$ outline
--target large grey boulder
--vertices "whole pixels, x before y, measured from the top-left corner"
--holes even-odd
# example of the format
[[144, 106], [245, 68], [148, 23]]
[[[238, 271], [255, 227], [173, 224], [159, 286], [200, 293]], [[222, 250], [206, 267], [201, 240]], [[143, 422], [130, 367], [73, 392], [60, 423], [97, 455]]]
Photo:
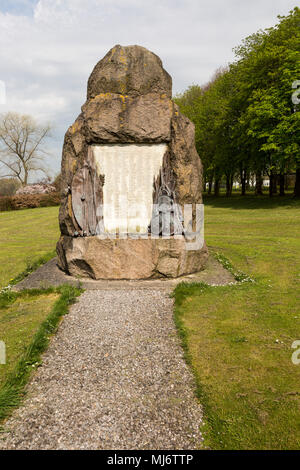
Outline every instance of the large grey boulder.
[[107, 93], [129, 95], [133, 97], [143, 95], [150, 93], [161, 94], [166, 94], [169, 99], [172, 95], [172, 80], [169, 74], [163, 68], [162, 63], [159, 57], [145, 48], [137, 45], [123, 47], [116, 44], [95, 67], [88, 81], [87, 98], [89, 100], [102, 93]]
[[195, 148], [194, 125], [180, 113], [176, 104], [171, 100], [172, 86], [171, 76], [163, 69], [161, 61], [155, 54], [140, 46], [128, 46], [124, 47], [117, 45], [96, 65], [88, 81], [87, 100], [74, 124], [68, 130], [65, 136], [62, 160], [62, 179], [63, 183], [60, 216], [61, 237], [57, 247], [60, 267], [71, 274], [88, 275], [94, 278], [130, 278], [134, 279], [164, 276], [173, 277], [201, 270], [204, 266], [207, 258], [207, 250], [205, 246], [188, 254], [184, 253], [185, 237], [183, 232], [181, 240], [172, 238], [167, 242], [161, 238], [154, 240], [103, 240], [98, 236], [105, 223], [95, 212], [103, 200], [103, 192], [105, 188], [105, 175], [99, 174], [92, 149], [97, 146], [137, 144], [142, 145], [166, 144], [166, 150], [159, 175], [153, 183], [153, 202], [156, 203], [163, 184], [171, 188], [172, 198], [178, 205], [202, 203], [202, 164]]

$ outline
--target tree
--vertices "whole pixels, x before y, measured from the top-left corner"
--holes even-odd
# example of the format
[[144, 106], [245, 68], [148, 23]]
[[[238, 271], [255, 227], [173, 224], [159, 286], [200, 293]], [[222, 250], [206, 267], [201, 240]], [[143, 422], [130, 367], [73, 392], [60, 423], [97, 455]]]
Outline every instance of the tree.
[[215, 196], [219, 194], [221, 180], [225, 174], [226, 188], [226, 195], [230, 196], [232, 192], [233, 182], [238, 169], [238, 148], [235, 141], [234, 129], [238, 118], [236, 111], [231, 102], [235, 91], [235, 73], [227, 67], [223, 67], [218, 69], [211, 80], [205, 85], [201, 87], [194, 85], [190, 87], [182, 94], [177, 96], [175, 99], [180, 108], [180, 110], [194, 122], [196, 131], [195, 135], [197, 150], [202, 161], [204, 169], [204, 179], [208, 184], [208, 193], [211, 193], [213, 180]]
[[59, 173], [55, 178], [52, 184], [54, 185], [58, 193], [59, 192], [61, 191], [62, 184], [62, 180], [61, 173]]
[[15, 195], [16, 191], [20, 188], [21, 184], [19, 180], [15, 178], [2, 178], [4, 179], [0, 179], [0, 196], [11, 196]]
[[179, 107], [181, 112], [191, 120], [195, 125], [195, 139], [196, 147], [198, 151], [200, 150], [199, 145], [201, 145], [201, 125], [199, 113], [199, 109], [201, 106], [201, 100], [203, 93], [201, 87], [197, 85], [191, 85], [184, 93], [178, 94], [174, 97], [174, 101]]
[[47, 175], [47, 170], [44, 163], [45, 157], [48, 154], [44, 147], [45, 141], [50, 135], [51, 128], [50, 125], [41, 126], [37, 124], [35, 120], [30, 116], [10, 112], [0, 116], [0, 177], [13, 177], [18, 179], [22, 185], [26, 185], [30, 174], [36, 172], [41, 172]]
[[240, 103], [246, 103], [246, 107], [241, 106], [241, 115], [240, 119], [241, 135], [249, 138], [250, 145], [256, 149], [255, 163], [258, 174], [262, 169], [270, 175], [270, 196], [276, 187], [277, 174], [280, 178], [280, 194], [284, 195], [284, 175], [287, 170], [300, 168], [300, 126], [299, 113], [292, 103], [292, 84], [300, 76], [300, 8], [295, 8], [285, 17], [278, 17], [280, 21], [277, 25], [264, 31], [259, 32], [247, 38], [235, 51], [239, 60], [233, 65], [237, 70], [239, 84], [238, 93]]

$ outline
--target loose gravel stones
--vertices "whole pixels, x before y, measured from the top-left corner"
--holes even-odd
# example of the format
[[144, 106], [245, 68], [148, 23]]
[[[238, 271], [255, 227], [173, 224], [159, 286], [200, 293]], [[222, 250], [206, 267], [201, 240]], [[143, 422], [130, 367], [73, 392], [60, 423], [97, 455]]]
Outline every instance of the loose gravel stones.
[[173, 302], [166, 290], [141, 289], [86, 290], [64, 319], [43, 358], [43, 364], [37, 371], [28, 386], [28, 394], [23, 404], [4, 425], [6, 433], [0, 435], [0, 449], [194, 449], [201, 448], [201, 438], [202, 410], [194, 395], [194, 379], [183, 358], [183, 353], [173, 320]]

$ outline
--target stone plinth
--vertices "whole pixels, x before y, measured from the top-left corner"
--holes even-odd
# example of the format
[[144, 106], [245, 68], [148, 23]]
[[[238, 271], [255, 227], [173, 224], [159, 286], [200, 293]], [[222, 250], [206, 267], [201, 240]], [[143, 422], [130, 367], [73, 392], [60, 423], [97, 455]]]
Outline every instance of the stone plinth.
[[68, 272], [73, 276], [88, 276], [94, 279], [146, 279], [164, 277], [173, 278], [200, 271], [206, 263], [208, 256], [206, 245], [200, 250], [185, 250], [185, 238], [175, 239], [150, 239], [108, 239], [104, 240], [97, 236], [77, 238], [62, 236], [58, 244], [59, 262], [60, 268]]

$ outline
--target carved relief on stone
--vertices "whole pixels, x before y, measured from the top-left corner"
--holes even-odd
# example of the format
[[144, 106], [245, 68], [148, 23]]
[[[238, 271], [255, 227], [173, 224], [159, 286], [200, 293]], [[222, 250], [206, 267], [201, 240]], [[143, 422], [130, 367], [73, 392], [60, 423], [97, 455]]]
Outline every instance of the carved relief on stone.
[[82, 168], [77, 171], [73, 178], [71, 187], [72, 205], [73, 213], [79, 228], [79, 232], [75, 231], [74, 236], [94, 236], [104, 232], [103, 223], [102, 205], [103, 203], [103, 191], [104, 179], [103, 175], [98, 176], [96, 168], [93, 161], [91, 151], [89, 150], [87, 159]]
[[175, 180], [170, 161], [170, 154], [168, 150], [164, 155], [163, 164], [158, 177], [153, 182], [153, 208], [151, 224], [149, 226], [149, 232], [156, 236], [165, 236], [184, 235], [183, 216], [181, 208], [176, 199], [175, 184]]

